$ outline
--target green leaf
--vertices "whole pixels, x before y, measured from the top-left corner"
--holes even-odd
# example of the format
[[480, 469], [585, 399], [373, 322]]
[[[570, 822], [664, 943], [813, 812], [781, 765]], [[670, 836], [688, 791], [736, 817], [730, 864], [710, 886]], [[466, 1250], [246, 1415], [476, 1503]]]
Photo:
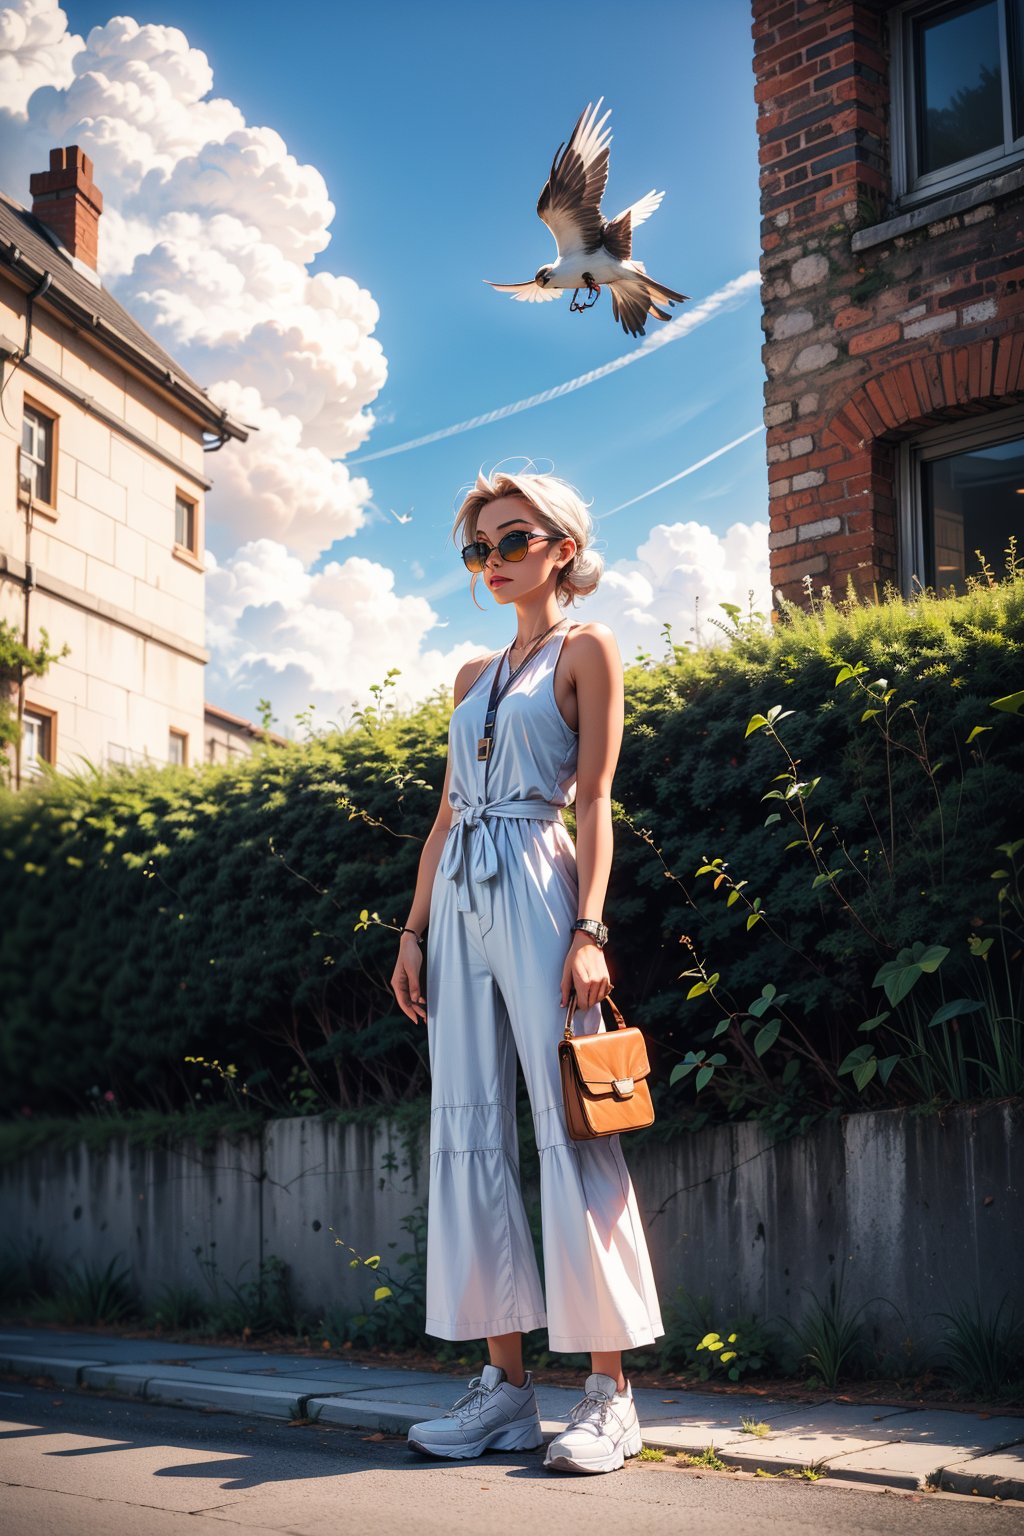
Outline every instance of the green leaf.
[[859, 1091], [863, 1091], [875, 1076], [879, 1064], [877, 1058], [873, 1057], [871, 1059], [860, 1064], [853, 1069], [853, 1077], [855, 1084]]
[[756, 923], [761, 920], [762, 914], [758, 912], [754, 912], [747, 916], [746, 925], [746, 931], [749, 932]]
[[771, 1005], [777, 993], [775, 984], [769, 983], [763, 987], [762, 992], [750, 1005], [747, 1011], [755, 1017], [760, 1018]]
[[726, 1032], [732, 1023], [731, 1017], [727, 1017], [719, 1021], [712, 1033], [712, 1039], [717, 1038]]
[[672, 1069], [669, 1079], [669, 1085], [672, 1086], [690, 1073], [696, 1064], [695, 1062], [682, 1062], [675, 1065]]
[[878, 1060], [878, 1075], [883, 1086], [887, 1084], [892, 1072], [901, 1058], [897, 1053], [888, 1057], [884, 1058]]
[[787, 1062], [782, 1077], [782, 1082], [784, 1086], [788, 1086], [792, 1083], [799, 1073], [801, 1064], [798, 1058], [794, 1057]]
[[1019, 714], [1024, 708], [1024, 691], [1020, 691], [990, 702], [990, 707], [999, 710], [1010, 713]]
[[714, 1065], [705, 1065], [700, 1068], [697, 1074], [695, 1082], [696, 1091], [699, 1092], [704, 1088], [714, 1075], [715, 1069]]
[[695, 983], [689, 990], [687, 994], [687, 1000], [691, 1000], [704, 994], [710, 991], [708, 983], [702, 980]]
[[854, 1071], [858, 1066], [863, 1065], [866, 1061], [874, 1059], [873, 1048], [870, 1044], [864, 1044], [853, 1049], [839, 1066], [838, 1071], [839, 1076], [845, 1075]]
[[766, 717], [759, 713], [755, 713], [751, 718], [747, 726], [745, 733], [745, 739], [755, 732], [764, 728], [768, 725], [768, 721]]
[[925, 973], [934, 973], [948, 956], [950, 952], [948, 947], [940, 945], [931, 945], [922, 954], [915, 956], [916, 962]]
[[782, 820], [781, 813], [773, 812], [765, 819], [764, 826], [767, 827]]
[[861, 715], [861, 723], [862, 723], [878, 715], [880, 712], [878, 708], [866, 708]]
[[837, 687], [848, 680], [855, 675], [853, 668], [845, 663], [840, 669], [836, 677], [834, 686]]
[[947, 1022], [951, 1019], [962, 1017], [985, 1010], [986, 1006], [983, 1002], [976, 1000], [957, 999], [949, 1002], [939, 1007], [928, 1022], [930, 1028]]
[[781, 1019], [774, 1019], [765, 1024], [758, 1032], [754, 1040], [755, 1053], [760, 1057], [775, 1043], [781, 1028]]
[[890, 1010], [886, 1010], [870, 1019], [858, 1026], [858, 1032], [868, 1032], [872, 1031], [883, 1023], [890, 1017]]
[[992, 730], [994, 728], [981, 726], [975, 726], [971, 731], [966, 739], [966, 744], [971, 745], [977, 737], [985, 732]]
[[380, 1301], [392, 1296], [393, 1292], [389, 1286], [380, 1286], [375, 1289], [374, 1294], [374, 1301]]

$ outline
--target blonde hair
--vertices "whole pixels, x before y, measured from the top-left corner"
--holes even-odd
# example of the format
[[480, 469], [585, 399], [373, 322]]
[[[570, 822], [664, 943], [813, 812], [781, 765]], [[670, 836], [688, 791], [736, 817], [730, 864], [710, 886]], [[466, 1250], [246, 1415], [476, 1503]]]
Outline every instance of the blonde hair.
[[[526, 502], [536, 517], [538, 526], [549, 532], [570, 536], [576, 543], [576, 552], [568, 563], [560, 569], [556, 581], [556, 597], [561, 606], [568, 606], [597, 589], [604, 567], [604, 557], [593, 548], [594, 526], [586, 505], [577, 490], [566, 481], [550, 473], [492, 471], [489, 476], [481, 468], [474, 486], [465, 497], [456, 515], [452, 536], [457, 548], [476, 539], [479, 514], [488, 503], [503, 497], [517, 497]], [[472, 577], [471, 588], [475, 601], [476, 573]]]

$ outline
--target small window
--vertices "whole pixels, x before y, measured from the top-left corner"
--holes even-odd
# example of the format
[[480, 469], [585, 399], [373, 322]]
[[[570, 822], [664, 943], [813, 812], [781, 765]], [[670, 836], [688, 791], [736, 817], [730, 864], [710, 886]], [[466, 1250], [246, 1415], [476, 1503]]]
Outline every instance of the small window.
[[1024, 155], [1024, 0], [965, 0], [936, 4], [905, 6], [894, 23], [894, 94], [896, 98], [894, 145], [903, 144], [894, 153], [895, 192], [905, 201], [915, 202], [1001, 170]]
[[22, 716], [21, 770], [24, 775], [41, 773], [43, 763], [54, 763], [53, 753], [55, 734], [55, 713], [27, 707]]
[[19, 489], [22, 495], [47, 505], [54, 505], [56, 418], [26, 400], [23, 412], [22, 437], [19, 461]]
[[188, 733], [172, 728], [169, 732], [168, 755], [168, 763], [181, 766], [187, 765], [188, 757]]
[[176, 545], [185, 549], [197, 556], [197, 504], [195, 500], [177, 491], [175, 499], [175, 526], [174, 541]]
[[909, 522], [905, 524], [904, 540], [914, 569], [907, 574], [940, 591], [952, 588], [963, 592], [969, 577], [983, 578], [986, 568], [997, 579], [1005, 578], [1008, 547], [1013, 538], [1019, 551], [1024, 542], [1024, 413], [1013, 411], [1003, 425], [996, 421], [965, 430], [962, 424], [923, 435], [909, 447]]

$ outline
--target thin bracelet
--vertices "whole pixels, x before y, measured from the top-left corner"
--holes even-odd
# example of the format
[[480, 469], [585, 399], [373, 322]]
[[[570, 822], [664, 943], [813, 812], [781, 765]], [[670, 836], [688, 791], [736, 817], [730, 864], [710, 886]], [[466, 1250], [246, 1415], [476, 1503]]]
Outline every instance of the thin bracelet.
[[416, 931], [408, 927], [403, 927], [401, 931], [403, 933], [412, 933], [417, 939], [418, 944], [422, 947], [422, 938]]

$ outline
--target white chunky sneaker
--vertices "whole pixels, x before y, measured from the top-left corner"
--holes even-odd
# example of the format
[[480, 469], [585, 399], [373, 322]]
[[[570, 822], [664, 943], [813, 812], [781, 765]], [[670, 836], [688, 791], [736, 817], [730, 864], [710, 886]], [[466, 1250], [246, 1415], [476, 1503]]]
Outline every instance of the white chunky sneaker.
[[430, 1456], [468, 1460], [488, 1450], [529, 1450], [538, 1448], [543, 1441], [532, 1375], [528, 1372], [523, 1387], [513, 1387], [501, 1368], [487, 1364], [479, 1377], [472, 1378], [468, 1390], [444, 1416], [414, 1424], [408, 1434], [409, 1447]]
[[571, 1409], [569, 1426], [550, 1442], [543, 1465], [552, 1470], [586, 1473], [601, 1473], [622, 1469], [625, 1458], [637, 1455], [642, 1447], [642, 1435], [628, 1381], [624, 1392], [618, 1393], [614, 1378], [603, 1374], [593, 1374], [587, 1378], [584, 1398]]

